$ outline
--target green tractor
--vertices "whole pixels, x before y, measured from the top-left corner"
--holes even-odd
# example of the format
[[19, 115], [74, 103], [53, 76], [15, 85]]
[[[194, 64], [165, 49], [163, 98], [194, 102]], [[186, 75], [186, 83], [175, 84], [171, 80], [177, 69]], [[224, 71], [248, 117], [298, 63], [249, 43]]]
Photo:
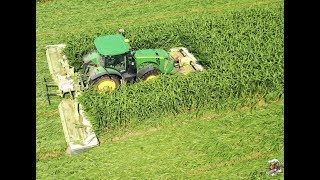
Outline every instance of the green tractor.
[[[71, 94], [72, 98], [66, 99], [62, 99], [58, 107], [61, 121], [66, 141], [68, 145], [67, 154], [77, 154], [90, 148], [97, 146], [99, 142], [92, 128], [91, 124], [79, 102], [77, 101], [77, 97], [90, 86], [94, 86], [101, 93], [116, 90], [121, 84], [128, 83], [134, 83], [140, 81], [147, 81], [153, 79], [160, 74], [172, 74], [179, 73], [186, 74], [195, 71], [203, 71], [203, 67], [199, 64], [197, 60], [186, 48], [182, 47], [171, 48], [168, 52], [160, 49], [131, 50], [128, 40], [121, 34], [115, 34], [97, 37], [94, 41], [96, 50], [86, 55], [82, 59], [83, 61], [82, 72], [75, 72], [74, 68], [68, 62], [68, 58], [63, 54], [64, 44], [46, 45], [46, 53], [49, 70], [54, 82], [47, 82], [45, 78], [46, 93], [50, 105], [50, 95], [59, 95], [63, 97], [67, 94]], [[49, 91], [49, 87], [58, 87], [58, 90], [53, 91]]]
[[[148, 49], [132, 51], [128, 42], [122, 34], [115, 34], [113, 35], [109, 35], [97, 37], [94, 41], [96, 50], [88, 54], [83, 57], [83, 81], [87, 84], [92, 84], [96, 86], [97, 90], [101, 92], [106, 91], [115, 90], [121, 84], [125, 82], [128, 83], [132, 83], [143, 80], [149, 80], [154, 78], [160, 74], [173, 74], [178, 72], [185, 73], [197, 70], [203, 71], [203, 69], [194, 56], [184, 47], [171, 49], [169, 53], [161, 49]], [[189, 62], [182, 65], [182, 60], [189, 61]], [[180, 66], [178, 65], [180, 60]]]

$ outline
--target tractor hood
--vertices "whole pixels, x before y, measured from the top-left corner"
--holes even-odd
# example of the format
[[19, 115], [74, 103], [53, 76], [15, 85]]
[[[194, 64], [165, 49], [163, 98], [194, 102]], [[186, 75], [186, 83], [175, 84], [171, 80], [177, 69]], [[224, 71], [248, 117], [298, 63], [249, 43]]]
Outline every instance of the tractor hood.
[[134, 55], [137, 60], [144, 59], [155, 59], [159, 58], [160, 59], [169, 58], [169, 56], [167, 52], [161, 49], [146, 49], [142, 50], [137, 50]]

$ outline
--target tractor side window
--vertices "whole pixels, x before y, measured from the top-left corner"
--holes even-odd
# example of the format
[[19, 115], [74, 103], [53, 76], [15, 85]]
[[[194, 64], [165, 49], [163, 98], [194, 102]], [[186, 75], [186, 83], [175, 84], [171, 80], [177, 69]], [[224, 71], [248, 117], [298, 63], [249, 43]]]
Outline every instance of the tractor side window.
[[101, 59], [103, 60], [100, 60], [100, 66], [105, 67], [106, 59], [106, 57], [102, 56]]
[[106, 60], [106, 66], [104, 67], [111, 67], [117, 69], [118, 71], [122, 71], [125, 70], [126, 60], [126, 56], [124, 55], [115, 55], [117, 56], [108, 57]]

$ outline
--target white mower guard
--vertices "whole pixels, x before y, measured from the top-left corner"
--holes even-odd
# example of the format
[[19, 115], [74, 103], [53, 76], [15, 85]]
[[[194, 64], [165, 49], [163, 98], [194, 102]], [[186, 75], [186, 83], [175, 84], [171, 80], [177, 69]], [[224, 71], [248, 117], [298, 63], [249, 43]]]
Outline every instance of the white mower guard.
[[68, 145], [66, 152], [68, 154], [77, 154], [81, 152], [96, 146], [100, 144], [95, 134], [92, 129], [90, 122], [85, 115], [85, 113], [82, 109], [81, 105], [77, 102], [76, 98], [81, 92], [81, 88], [78, 82], [77, 76], [74, 72], [74, 68], [68, 64], [67, 56], [63, 55], [64, 44], [58, 44], [56, 45], [46, 45], [46, 53], [49, 70], [53, 80], [54, 80], [53, 84], [59, 88], [58, 92], [57, 94], [62, 96], [66, 93], [74, 93], [75, 99], [63, 99], [58, 107], [59, 109], [60, 117], [66, 141]]
[[74, 100], [70, 99], [63, 99], [59, 105], [59, 111], [65, 137], [68, 147], [66, 152], [69, 154], [77, 154], [88, 149], [98, 145], [99, 142], [95, 134], [92, 130], [92, 127], [89, 120], [86, 117], [82, 109], [80, 104]]

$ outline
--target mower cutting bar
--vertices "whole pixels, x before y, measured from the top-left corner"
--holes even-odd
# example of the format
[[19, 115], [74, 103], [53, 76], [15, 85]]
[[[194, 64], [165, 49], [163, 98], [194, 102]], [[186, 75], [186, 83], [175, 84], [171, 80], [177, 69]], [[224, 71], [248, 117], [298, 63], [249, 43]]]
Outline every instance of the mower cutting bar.
[[[58, 95], [62, 97], [66, 94], [70, 93], [72, 97], [71, 99], [63, 99], [58, 107], [59, 109], [60, 117], [65, 137], [68, 147], [66, 153], [71, 154], [77, 154], [88, 149], [98, 145], [99, 143], [97, 138], [95, 134], [92, 129], [90, 122], [86, 117], [84, 112], [81, 108], [75, 97], [81, 93], [81, 85], [79, 84], [81, 81], [74, 72], [74, 68], [68, 64], [67, 56], [63, 55], [64, 44], [59, 44], [55, 45], [50, 45], [46, 46], [47, 50], [46, 51], [48, 65], [52, 78], [55, 82], [48, 82], [44, 78], [46, 89], [46, 94], [50, 105], [50, 95]], [[49, 92], [49, 87], [57, 87], [58, 90]]]
[[47, 48], [46, 53], [48, 65], [52, 78], [56, 84], [59, 84], [60, 79], [63, 78], [63, 79], [67, 79], [71, 76], [74, 76], [74, 67], [71, 67], [68, 63], [68, 61], [65, 55], [63, 55], [63, 50], [65, 47], [65, 45], [63, 44], [58, 44], [56, 45], [47, 45], [46, 48]]
[[64, 133], [66, 141], [68, 144], [68, 148], [66, 152], [69, 154], [77, 154], [88, 149], [98, 145], [99, 143], [94, 132], [92, 131], [92, 127], [89, 121], [84, 114], [83, 110], [81, 108], [79, 103], [74, 100], [70, 99], [66, 99], [61, 101], [59, 105], [59, 110]]
[[198, 71], [203, 71], [204, 69], [203, 67], [194, 56], [192, 53], [190, 53], [188, 49], [183, 47], [175, 47], [177, 48], [172, 48], [169, 50], [169, 54], [172, 58], [176, 60], [178, 67], [177, 65], [178, 72], [183, 74], [187, 74], [191, 72]]

